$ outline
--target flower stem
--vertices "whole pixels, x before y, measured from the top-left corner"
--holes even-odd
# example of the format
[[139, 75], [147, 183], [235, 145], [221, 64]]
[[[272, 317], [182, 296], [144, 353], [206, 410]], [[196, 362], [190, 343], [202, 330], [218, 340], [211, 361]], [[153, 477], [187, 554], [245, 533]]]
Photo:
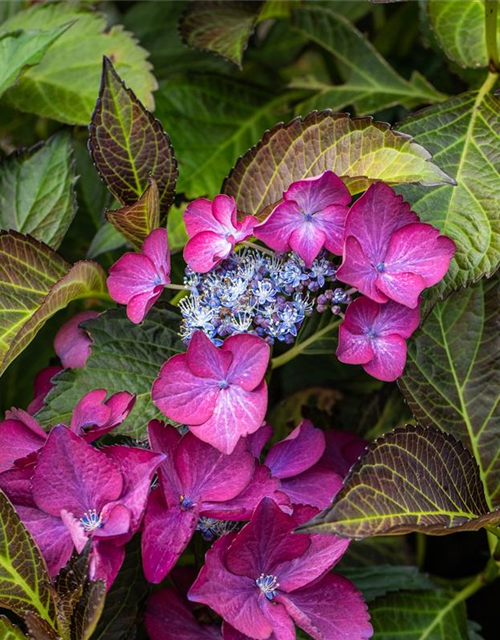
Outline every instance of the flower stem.
[[183, 285], [173, 284], [168, 284], [164, 286], [166, 287], [165, 288], [182, 291], [188, 291], [191, 290], [187, 287]]
[[342, 319], [331, 323], [302, 342], [296, 344], [290, 349], [283, 354], [272, 359], [271, 362], [271, 368], [274, 369], [278, 368], [290, 361], [302, 353], [305, 349], [341, 324]]
[[500, 72], [499, 51], [498, 53], [497, 30], [498, 6], [498, 0], [485, 0], [485, 24], [486, 42], [488, 58], [488, 64], [490, 72], [497, 74]]

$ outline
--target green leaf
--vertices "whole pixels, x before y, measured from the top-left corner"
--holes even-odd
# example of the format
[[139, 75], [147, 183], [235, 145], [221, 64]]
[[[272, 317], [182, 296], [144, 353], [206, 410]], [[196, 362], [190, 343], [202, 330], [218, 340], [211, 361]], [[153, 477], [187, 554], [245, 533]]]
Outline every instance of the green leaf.
[[[124, 205], [134, 205], [141, 197], [148, 186], [150, 175], [155, 179], [158, 189], [161, 217], [165, 217], [175, 195], [175, 185], [177, 178], [177, 165], [169, 137], [163, 130], [162, 124], [147, 111], [131, 90], [127, 88], [114, 69], [110, 60], [105, 57], [103, 63], [101, 87], [89, 129], [90, 133], [89, 148], [95, 164], [102, 178], [113, 195]], [[118, 163], [120, 167], [119, 173], [116, 168]]]
[[453, 180], [430, 161], [432, 155], [409, 136], [392, 130], [387, 123], [373, 122], [371, 118], [351, 118], [346, 114], [333, 114], [329, 111], [313, 112], [305, 118], [296, 118], [286, 125], [279, 124], [265, 134], [260, 143], [248, 151], [236, 164], [223, 185], [224, 193], [234, 196], [240, 209], [245, 212], [259, 213], [282, 199], [283, 193], [292, 182], [308, 177], [319, 175], [326, 170], [332, 170], [344, 178], [352, 193], [361, 192], [374, 180], [381, 180], [391, 184], [416, 183], [428, 186], [439, 184], [452, 184]]
[[336, 111], [353, 104], [357, 114], [369, 114], [399, 104], [409, 108], [442, 100], [447, 97], [436, 90], [416, 71], [409, 82], [398, 74], [376, 50], [373, 46], [346, 18], [327, 7], [321, 6], [303, 7], [294, 11], [292, 24], [298, 31], [323, 48], [336, 59], [343, 84], [334, 85], [316, 82], [313, 78], [302, 81], [298, 78], [292, 82], [292, 86], [316, 91], [313, 95], [297, 107], [296, 113], [307, 113], [315, 109], [321, 110], [327, 108]]
[[455, 242], [457, 249], [456, 256], [445, 279], [435, 289], [434, 297], [446, 294], [453, 290], [470, 284], [484, 276], [490, 276], [500, 265], [500, 210], [497, 203], [500, 198], [500, 158], [497, 153], [500, 136], [500, 100], [488, 93], [491, 83], [486, 85], [477, 93], [463, 94], [439, 105], [424, 110], [408, 118], [399, 128], [403, 132], [411, 135], [431, 152], [439, 166], [456, 180], [458, 186], [452, 187], [444, 185], [425, 192], [406, 186], [401, 192], [424, 221], [435, 225]]
[[171, 309], [157, 306], [151, 310], [142, 324], [132, 326], [123, 308], [110, 310], [84, 325], [93, 340], [91, 354], [84, 369], [62, 371], [55, 379], [56, 385], [46, 398], [46, 406], [36, 415], [43, 425], [67, 424], [76, 403], [84, 394], [96, 388], [106, 388], [110, 394], [125, 390], [138, 395], [134, 407], [126, 420], [114, 433], [123, 433], [139, 439], [146, 437], [147, 425], [151, 419], [161, 419], [162, 415], [153, 404], [151, 398], [151, 386], [164, 362], [170, 357], [186, 349], [177, 334], [180, 316]]
[[76, 263], [72, 266], [46, 245], [30, 237], [13, 232], [0, 232], [0, 262], [2, 266], [0, 273], [0, 375], [6, 368], [32, 340], [38, 331], [53, 314], [67, 306], [73, 300], [84, 297], [99, 296], [106, 292], [105, 274], [101, 267], [94, 262], [82, 261]]
[[198, 0], [190, 3], [181, 19], [179, 30], [182, 37], [187, 45], [199, 49], [213, 52], [232, 62], [241, 68], [243, 54], [256, 25], [259, 14], [264, 3], [259, 0], [249, 2], [245, 0]]
[[365, 453], [350, 471], [332, 505], [304, 526], [302, 530], [334, 534], [356, 538], [389, 534], [396, 535], [419, 531], [434, 535], [444, 535], [456, 531], [477, 530], [488, 524], [500, 522], [500, 512], [490, 513], [475, 460], [459, 441], [438, 429], [408, 426], [393, 431], [368, 447]]
[[76, 212], [76, 200], [74, 186], [76, 178], [70, 135], [66, 132], [56, 134], [45, 143], [24, 152], [13, 154], [0, 163], [0, 228], [11, 229], [31, 235], [57, 250]]
[[34, 612], [51, 626], [55, 628], [55, 610], [52, 598], [50, 579], [42, 555], [19, 518], [14, 508], [3, 492], [0, 491], [0, 607], [11, 610], [22, 618], [28, 611]]
[[438, 303], [409, 343], [408, 361], [404, 376], [400, 380], [401, 389], [413, 412], [422, 425], [434, 424], [463, 441], [475, 455], [490, 508], [500, 506], [500, 449], [497, 445], [500, 434], [500, 338], [498, 326], [499, 292], [499, 278], [495, 277], [489, 281], [482, 280], [474, 286], [450, 296], [446, 301]]
[[107, 220], [124, 236], [135, 249], [140, 250], [145, 239], [149, 234], [153, 230], [160, 226], [160, 217], [159, 196], [157, 184], [153, 177], [150, 177], [150, 183], [139, 200], [135, 203], [117, 210], [107, 210], [105, 215]]
[[70, 25], [64, 25], [54, 29], [43, 31], [28, 31], [18, 30], [0, 35], [0, 97], [9, 88], [17, 82], [23, 71], [40, 63], [49, 48]]
[[188, 78], [172, 79], [160, 87], [157, 97], [157, 114], [171, 135], [173, 144], [180, 161], [180, 174], [177, 189], [190, 199], [202, 196], [214, 196], [220, 192], [222, 181], [232, 167], [234, 160], [259, 140], [262, 132], [284, 117], [289, 117], [288, 99], [286, 95], [275, 98], [267, 92], [258, 90], [232, 79], [202, 75]]
[[390, 594], [375, 600], [370, 606], [371, 622], [375, 630], [375, 640], [469, 640], [466, 613], [466, 607], [464, 601], [445, 592], [435, 591], [420, 592], [416, 591]]
[[378, 564], [403, 565], [408, 565], [415, 562], [415, 558], [411, 551], [408, 542], [408, 537], [402, 536], [385, 536], [365, 539], [350, 545], [338, 565], [336, 565], [336, 571], [343, 574], [346, 569], [357, 568], [368, 568]]
[[171, 253], [177, 252], [183, 249], [188, 239], [187, 233], [183, 216], [186, 207], [186, 203], [182, 206], [176, 207], [172, 207], [167, 222], [168, 242]]
[[106, 585], [104, 581], [99, 580], [97, 581], [87, 581], [84, 588], [83, 594], [76, 607], [73, 615], [71, 629], [72, 631], [71, 636], [72, 640], [89, 640], [94, 632], [96, 628], [103, 611], [106, 598]]
[[154, 102], [152, 94], [157, 85], [147, 58], [147, 52], [139, 46], [131, 35], [118, 25], [107, 29], [106, 18], [101, 14], [77, 7], [70, 3], [49, 3], [34, 6], [13, 16], [0, 27], [2, 33], [19, 29], [39, 29], [44, 30], [55, 29], [72, 21], [76, 21], [67, 32], [60, 36], [47, 52], [40, 64], [26, 71], [16, 86], [8, 90], [4, 96], [8, 103], [20, 110], [72, 124], [88, 125], [99, 87], [99, 81], [103, 55], [117, 61], [117, 70], [134, 89], [140, 100], [149, 108], [153, 108]]
[[0, 638], [3, 640], [26, 640], [27, 636], [16, 626], [11, 623], [6, 617], [0, 615]]
[[342, 575], [352, 581], [358, 589], [362, 591], [364, 597], [367, 602], [371, 601], [390, 592], [406, 590], [429, 590], [434, 588], [434, 583], [430, 580], [428, 576], [420, 572], [418, 568], [413, 566], [396, 566], [387, 564], [387, 565], [372, 566], [364, 568], [346, 568], [342, 570]]
[[98, 230], [93, 238], [87, 253], [87, 258], [92, 259], [109, 251], [113, 251], [126, 245], [126, 239], [112, 224], [105, 222]]

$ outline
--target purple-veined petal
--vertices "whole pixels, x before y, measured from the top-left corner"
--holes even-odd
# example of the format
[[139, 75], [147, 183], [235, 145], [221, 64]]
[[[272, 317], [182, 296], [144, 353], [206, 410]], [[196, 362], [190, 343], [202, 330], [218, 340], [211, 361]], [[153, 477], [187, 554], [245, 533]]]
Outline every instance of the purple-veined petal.
[[354, 287], [374, 301], [381, 303], [387, 302], [388, 298], [379, 290], [376, 284], [378, 273], [374, 265], [369, 261], [362, 248], [358, 240], [352, 236], [348, 236], [345, 241], [344, 248], [343, 261], [340, 267], [337, 271], [336, 276], [339, 281], [350, 285]]
[[314, 215], [313, 221], [317, 228], [324, 232], [325, 236], [325, 241], [324, 245], [327, 250], [336, 255], [341, 256], [343, 251], [345, 228], [345, 224], [348, 212], [347, 207], [335, 205], [326, 208], [322, 211]]
[[265, 464], [271, 469], [273, 476], [281, 479], [295, 476], [305, 471], [317, 463], [323, 454], [325, 447], [325, 438], [323, 433], [320, 429], [316, 429], [310, 420], [304, 420], [301, 424], [297, 426], [287, 438], [272, 446], [266, 457]]
[[151, 295], [155, 288], [160, 283], [156, 283], [157, 273], [154, 263], [148, 257], [141, 254], [133, 253], [126, 253], [110, 268], [107, 282], [110, 295], [117, 302], [124, 304], [128, 304], [133, 297], [146, 293]]
[[296, 228], [291, 234], [289, 238], [290, 247], [294, 251], [303, 259], [306, 266], [310, 267], [324, 245], [326, 240], [326, 233], [320, 227], [316, 225], [314, 220], [308, 221], [304, 220], [301, 225]]
[[386, 272], [377, 277], [376, 282], [378, 290], [397, 303], [407, 306], [412, 309], [416, 308], [419, 304], [420, 295], [425, 288], [425, 280], [419, 275], [407, 272], [405, 273], [390, 273]]
[[184, 213], [184, 220], [188, 236], [191, 238], [200, 233], [206, 231], [212, 231], [218, 234], [224, 234], [224, 228], [214, 215], [212, 201], [205, 198], [199, 198], [190, 203], [187, 207]]
[[255, 458], [259, 459], [266, 444], [269, 441], [273, 434], [273, 430], [272, 426], [268, 423], [264, 423], [256, 432], [252, 434], [247, 437], [247, 445], [249, 450], [251, 451]]
[[259, 220], [255, 217], [247, 214], [241, 222], [237, 222], [236, 226], [236, 230], [234, 234], [234, 238], [235, 242], [242, 242], [253, 234], [254, 227], [259, 223]]
[[270, 347], [264, 340], [256, 336], [245, 334], [239, 334], [226, 339], [221, 349], [223, 353], [232, 353], [232, 361], [227, 372], [227, 381], [231, 383], [239, 386], [246, 391], [253, 391], [262, 381], [269, 363], [270, 351]]
[[157, 285], [152, 291], [148, 291], [139, 294], [132, 297], [127, 305], [127, 317], [135, 324], [140, 324], [144, 319], [148, 312], [159, 298], [163, 290], [163, 285]]
[[293, 504], [304, 504], [313, 506], [323, 510], [331, 504], [333, 498], [340, 489], [342, 485], [343, 480], [341, 476], [335, 472], [321, 465], [316, 465], [311, 468], [296, 476], [281, 480], [281, 489], [290, 499]]
[[237, 221], [237, 213], [236, 204], [234, 198], [223, 194], [215, 196], [212, 205], [212, 209], [214, 217], [221, 225], [225, 233], [231, 233], [236, 229]]
[[271, 603], [264, 595], [259, 598], [259, 605], [262, 611], [271, 624], [273, 631], [271, 638], [275, 638], [275, 640], [295, 640], [296, 636], [294, 622], [283, 605], [276, 602]]
[[400, 336], [395, 334], [377, 338], [374, 342], [374, 358], [368, 363], [362, 365], [365, 371], [378, 379], [389, 382], [394, 381], [402, 375], [406, 361], [407, 349], [405, 340]]
[[163, 276], [163, 284], [167, 284], [170, 280], [169, 276], [170, 272], [170, 254], [168, 244], [167, 230], [164, 228], [156, 228], [145, 238], [142, 248], [142, 253], [150, 259], [154, 265], [158, 275]]
[[303, 212], [312, 214], [322, 210], [332, 205], [341, 205], [345, 206], [349, 204], [351, 200], [350, 192], [342, 180], [333, 171], [326, 171], [318, 177], [304, 179], [292, 183], [284, 194], [285, 201], [295, 201]]
[[152, 420], [148, 426], [148, 433], [150, 446], [152, 450], [166, 455], [166, 458], [159, 468], [158, 472], [160, 480], [160, 485], [167, 503], [170, 506], [178, 505], [179, 501], [179, 497], [182, 493], [182, 485], [175, 466], [175, 453], [181, 439], [179, 431], [170, 425], [166, 425], [157, 420]]
[[104, 424], [111, 418], [111, 410], [104, 402], [107, 396], [107, 391], [104, 389], [95, 389], [84, 396], [76, 405], [73, 411], [70, 427], [72, 431], [78, 435], [82, 435], [91, 426]]
[[205, 273], [209, 271], [221, 260], [226, 258], [233, 248], [232, 243], [222, 235], [217, 234], [212, 231], [204, 231], [197, 234], [189, 240], [185, 246], [183, 254], [185, 261], [193, 271], [200, 273]]
[[289, 239], [294, 230], [304, 223], [304, 216], [295, 202], [281, 202], [272, 212], [266, 220], [254, 228], [254, 233], [255, 237], [262, 241], [268, 246], [276, 251], [288, 251], [290, 247]]
[[214, 345], [203, 331], [199, 330], [193, 334], [188, 347], [186, 355], [186, 362], [189, 369], [194, 375], [202, 378], [206, 378], [220, 382], [227, 378], [229, 369], [234, 356], [226, 350], [220, 349]]
[[111, 540], [95, 540], [92, 544], [89, 560], [89, 578], [92, 580], [103, 580], [106, 584], [107, 591], [110, 589], [125, 559], [125, 546], [117, 545]]
[[345, 477], [354, 463], [356, 462], [364, 451], [368, 443], [366, 441], [352, 433], [338, 430], [330, 430], [325, 433], [326, 443], [326, 447], [325, 452], [321, 460], [322, 464], [338, 473], [343, 477]]
[[[32, 478], [34, 471], [36, 459], [36, 454], [32, 454], [33, 459], [32, 463], [21, 467], [16, 466], [11, 469], [0, 474], [0, 488], [7, 496], [16, 507], [21, 505], [23, 506], [37, 508], [33, 500], [32, 483]], [[30, 460], [29, 458], [23, 460]]]
[[53, 388], [54, 384], [52, 382], [53, 377], [58, 373], [64, 369], [59, 366], [50, 366], [39, 371], [35, 377], [33, 393], [34, 398], [28, 406], [27, 411], [30, 415], [34, 415], [43, 408], [45, 398], [49, 391]]
[[86, 534], [84, 529], [81, 525], [80, 519], [76, 517], [70, 512], [62, 508], [60, 517], [67, 529], [71, 537], [74, 546], [78, 554], [82, 553], [89, 539]]
[[368, 336], [351, 333], [343, 323], [339, 330], [339, 340], [336, 355], [341, 362], [348, 364], [365, 364], [371, 361], [374, 356], [374, 350], [371, 342]]
[[92, 537], [98, 539], [114, 539], [120, 537], [130, 538], [131, 522], [131, 514], [128, 508], [120, 503], [112, 503], [105, 506], [101, 513], [103, 520], [103, 526], [97, 529], [92, 533]]
[[397, 303], [390, 301], [383, 305], [379, 305], [378, 313], [373, 324], [373, 328], [377, 335], [383, 336], [388, 335], [397, 334], [406, 339], [410, 337], [419, 326], [420, 316], [420, 311], [419, 307], [412, 309]]
[[16, 460], [24, 458], [34, 452], [38, 451], [43, 445], [47, 436], [36, 420], [27, 413], [21, 410], [18, 410], [14, 412], [7, 412], [8, 416], [6, 420], [0, 422], [0, 473], [8, 470], [12, 468]]
[[64, 368], [81, 368], [85, 366], [86, 361], [90, 355], [92, 340], [87, 332], [78, 326], [81, 322], [98, 317], [100, 313], [93, 311], [83, 311], [74, 316], [60, 328], [54, 339], [54, 349]]

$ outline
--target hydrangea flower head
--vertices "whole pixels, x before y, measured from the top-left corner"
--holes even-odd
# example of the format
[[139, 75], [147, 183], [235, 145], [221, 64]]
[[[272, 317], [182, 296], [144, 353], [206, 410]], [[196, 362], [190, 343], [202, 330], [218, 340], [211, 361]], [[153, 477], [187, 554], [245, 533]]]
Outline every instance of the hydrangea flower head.
[[339, 177], [331, 171], [327, 171], [318, 177], [305, 179], [293, 183], [283, 195], [284, 201], [277, 205], [268, 218], [256, 227], [254, 231], [256, 237], [273, 249], [280, 252], [293, 250], [303, 259], [307, 267], [311, 267], [313, 262], [323, 247], [334, 254], [341, 255], [343, 246], [344, 226], [351, 197], [348, 189]]
[[83, 329], [79, 327], [80, 323], [98, 317], [99, 313], [94, 311], [83, 311], [72, 317], [69, 321], [65, 323], [57, 333], [54, 340], [54, 349], [64, 368], [83, 368], [90, 354], [90, 348], [92, 344], [92, 340], [87, 332]]
[[202, 198], [196, 200], [189, 204], [184, 213], [184, 219], [189, 239], [184, 249], [184, 259], [192, 270], [199, 273], [206, 273], [232, 252], [236, 244], [243, 241], [252, 235], [254, 226], [259, 222], [254, 216], [247, 216], [240, 222], [237, 218], [237, 210], [234, 198], [224, 195], [217, 195], [213, 201]]
[[110, 268], [107, 282], [110, 295], [116, 302], [127, 305], [127, 315], [130, 320], [137, 324], [143, 321], [145, 316], [160, 296], [165, 286], [170, 283], [170, 257], [166, 229], [158, 228], [151, 232], [145, 240], [143, 244], [141, 253], [126, 253]]
[[391, 301], [384, 304], [379, 304], [365, 297], [359, 297], [350, 304], [346, 311], [345, 318], [339, 330], [339, 344], [337, 350], [337, 356], [341, 362], [349, 364], [361, 364], [366, 372], [380, 380], [393, 381], [402, 375], [406, 360], [406, 341], [418, 327], [419, 321], [419, 308], [413, 309]]
[[439, 230], [429, 224], [421, 223], [418, 217], [393, 189], [381, 182], [370, 186], [351, 208], [346, 221], [343, 260], [336, 277], [342, 282], [352, 285], [375, 302], [384, 303], [391, 300], [412, 308], [418, 307], [420, 293], [426, 288], [434, 285], [444, 277], [455, 252], [455, 245], [451, 239], [440, 235]]
[[229, 624], [241, 633], [256, 640], [268, 640], [274, 633], [277, 638], [295, 639], [295, 623], [316, 640], [362, 640], [371, 637], [372, 631], [366, 606], [361, 595], [347, 579], [328, 572], [342, 556], [350, 542], [336, 537], [319, 534], [306, 535], [293, 533], [295, 528], [317, 510], [307, 508], [297, 509], [293, 516], [283, 513], [272, 500], [266, 499], [260, 503], [249, 523], [238, 534], [232, 533], [220, 538], [206, 555], [206, 562], [187, 596], [191, 601], [204, 603], [213, 609]]
[[202, 331], [197, 331], [192, 337], [186, 353], [173, 356], [165, 363], [153, 385], [152, 392], [153, 401], [167, 418], [186, 425], [199, 438], [226, 454], [232, 453], [241, 437], [254, 432], [261, 426], [267, 409], [267, 386], [263, 378], [269, 362], [270, 350], [266, 342], [258, 337], [244, 334], [228, 337], [220, 349], [216, 347]]

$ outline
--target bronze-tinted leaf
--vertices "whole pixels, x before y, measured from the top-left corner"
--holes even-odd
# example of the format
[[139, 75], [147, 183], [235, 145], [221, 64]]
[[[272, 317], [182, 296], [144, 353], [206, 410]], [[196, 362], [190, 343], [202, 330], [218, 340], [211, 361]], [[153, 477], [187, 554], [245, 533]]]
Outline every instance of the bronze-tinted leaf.
[[104, 581], [98, 580], [99, 581], [87, 582], [82, 597], [78, 603], [73, 616], [71, 631], [71, 640], [88, 640], [92, 635], [95, 629], [103, 611], [106, 597], [106, 585]]
[[0, 638], [3, 640], [26, 640], [26, 637], [19, 627], [17, 627], [10, 622], [6, 617], [0, 615]]
[[240, 158], [223, 185], [223, 192], [234, 197], [240, 210], [257, 214], [282, 199], [283, 193], [292, 182], [331, 170], [344, 178], [352, 193], [357, 193], [366, 189], [371, 182], [381, 180], [390, 184], [417, 183], [425, 186], [445, 184], [455, 184], [453, 180], [431, 162], [431, 156], [427, 150], [414, 142], [411, 136], [394, 131], [388, 124], [374, 121], [370, 118], [350, 118], [348, 114], [335, 114], [330, 111], [310, 113], [305, 119], [297, 118], [285, 125], [281, 123], [266, 133], [261, 142]]
[[477, 530], [489, 524], [500, 522], [500, 511], [490, 514], [476, 462], [467, 449], [453, 437], [435, 428], [409, 426], [395, 430], [371, 445], [349, 473], [341, 490], [330, 507], [302, 528], [303, 530], [334, 534], [356, 538], [419, 531], [435, 535], [442, 535], [456, 531]]
[[241, 67], [243, 55], [256, 24], [264, 2], [260, 0], [249, 2], [245, 0], [197, 0], [190, 2], [180, 22], [180, 34], [186, 44], [195, 48], [213, 52]]
[[158, 187], [161, 216], [165, 216], [173, 200], [177, 175], [177, 164], [168, 135], [164, 132], [161, 124], [140, 102], [131, 89], [127, 88], [116, 72], [110, 60], [104, 57], [100, 92], [89, 128], [89, 149], [99, 173], [113, 195], [124, 205], [133, 205], [140, 199], [148, 185], [150, 175], [155, 179]]
[[151, 177], [149, 185], [140, 199], [135, 203], [117, 210], [106, 210], [106, 219], [126, 238], [135, 249], [140, 249], [145, 239], [149, 233], [160, 225], [159, 194], [155, 179]]

